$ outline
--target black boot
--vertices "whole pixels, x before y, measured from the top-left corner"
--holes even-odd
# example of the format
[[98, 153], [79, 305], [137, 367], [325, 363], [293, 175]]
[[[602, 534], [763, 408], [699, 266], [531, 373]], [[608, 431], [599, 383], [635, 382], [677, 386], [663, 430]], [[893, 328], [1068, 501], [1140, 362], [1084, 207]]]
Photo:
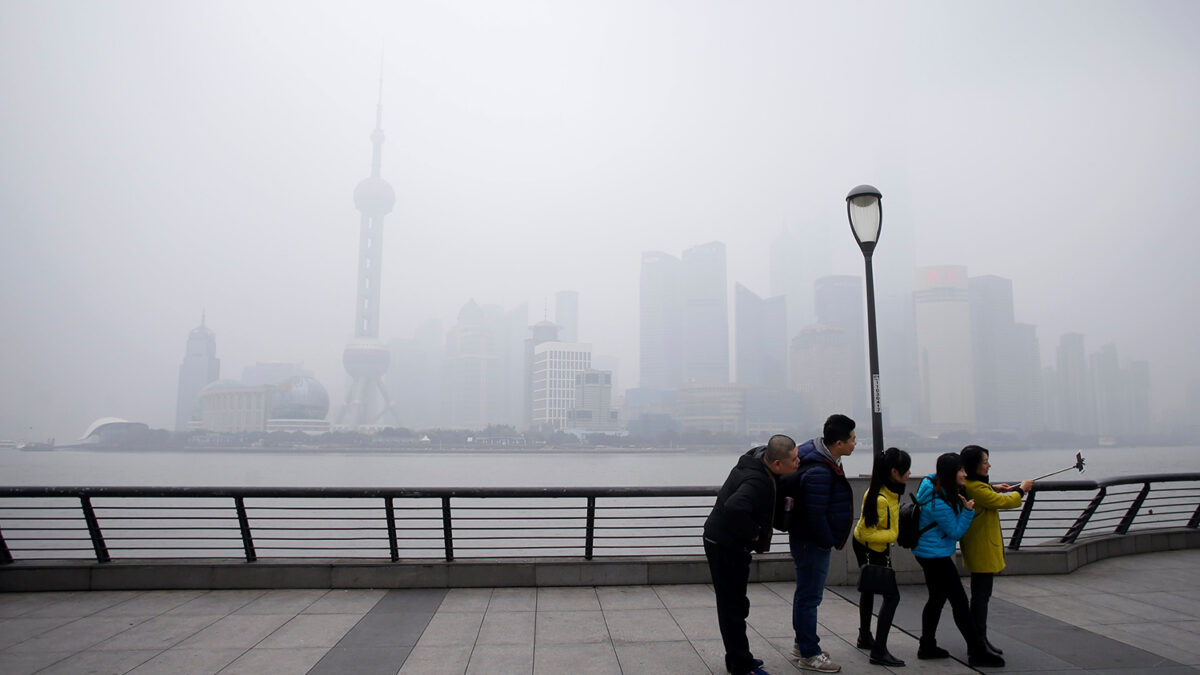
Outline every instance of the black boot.
[[972, 667], [1001, 667], [1005, 666], [1005, 660], [999, 655], [985, 650], [983, 651], [969, 654], [968, 665]]
[[917, 655], [919, 659], [924, 660], [945, 659], [950, 656], [949, 652], [942, 648], [938, 647], [935, 640], [927, 640], [921, 637]]
[[874, 647], [870, 650], [869, 659], [871, 664], [893, 667], [901, 667], [905, 665], [904, 661], [891, 654], [887, 647], [887, 643], [897, 603], [885, 601], [880, 611], [874, 642]]
[[872, 664], [893, 667], [901, 667], [906, 665], [904, 661], [899, 659], [890, 653], [886, 648], [880, 649], [877, 647], [871, 650], [868, 661]]
[[981, 629], [981, 635], [982, 639], [989, 652], [999, 655], [1003, 655], [1003, 650], [997, 647], [991, 643], [986, 633], [986, 629]]
[[868, 629], [860, 628], [856, 646], [860, 649], [873, 649], [876, 643]]

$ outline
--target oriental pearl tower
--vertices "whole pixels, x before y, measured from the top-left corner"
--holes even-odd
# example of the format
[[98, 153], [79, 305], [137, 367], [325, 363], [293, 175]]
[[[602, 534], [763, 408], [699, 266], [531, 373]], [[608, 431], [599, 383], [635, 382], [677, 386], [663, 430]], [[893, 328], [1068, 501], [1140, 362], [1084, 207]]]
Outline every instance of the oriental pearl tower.
[[343, 351], [343, 365], [353, 380], [337, 422], [356, 429], [379, 424], [386, 415], [398, 427], [399, 421], [387, 393], [382, 377], [389, 367], [390, 352], [379, 340], [380, 270], [382, 247], [382, 228], [384, 216], [391, 212], [395, 203], [395, 193], [391, 185], [381, 178], [381, 158], [384, 135], [381, 127], [382, 115], [382, 80], [381, 76], [376, 115], [376, 126], [370, 137], [373, 147], [371, 175], [359, 183], [353, 192], [356, 209], [361, 213], [354, 338]]

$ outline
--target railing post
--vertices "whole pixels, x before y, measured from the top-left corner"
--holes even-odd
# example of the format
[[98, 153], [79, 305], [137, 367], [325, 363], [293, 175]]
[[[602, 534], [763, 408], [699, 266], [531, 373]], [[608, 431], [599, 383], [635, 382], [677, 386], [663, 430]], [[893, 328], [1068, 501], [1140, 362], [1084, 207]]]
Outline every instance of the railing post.
[[1012, 536], [1009, 546], [1010, 550], [1019, 550], [1020, 544], [1032, 512], [1036, 494], [1036, 488], [1026, 496], [1023, 508]]
[[1064, 536], [1060, 539], [1060, 543], [1074, 543], [1086, 526], [1090, 519], [1097, 510], [1106, 495], [1106, 487], [1101, 487], [1098, 492], [1081, 514], [1076, 521], [1068, 530]]
[[257, 560], [248, 518], [242, 497], [234, 497], [235, 505], [238, 518], [247, 562], [254, 562]]
[[10, 564], [14, 562], [14, 560], [3, 536], [2, 531], [0, 531], [0, 564]]
[[1139, 510], [1150, 490], [1151, 483], [1146, 482], [1120, 523], [1116, 529], [1115, 534], [1122, 535], [1126, 534], [1131, 526]]
[[1198, 505], [1197, 509], [1189, 521], [1186, 527], [1193, 529], [1197, 529], [1200, 525], [1200, 505]]
[[593, 556], [595, 521], [595, 497], [590, 495], [587, 499], [587, 509], [585, 539], [585, 560], [592, 560]]
[[385, 497], [385, 510], [391, 559], [392, 562], [398, 562], [399, 558], [397, 532], [394, 510], [393, 497]]
[[95, 513], [89, 497], [83, 495], [80, 499], [83, 512], [97, 559], [98, 563], [107, 563], [111, 560]]
[[451, 519], [450, 496], [442, 497], [443, 530], [444, 534], [445, 557], [448, 562], [454, 561], [453, 538]]

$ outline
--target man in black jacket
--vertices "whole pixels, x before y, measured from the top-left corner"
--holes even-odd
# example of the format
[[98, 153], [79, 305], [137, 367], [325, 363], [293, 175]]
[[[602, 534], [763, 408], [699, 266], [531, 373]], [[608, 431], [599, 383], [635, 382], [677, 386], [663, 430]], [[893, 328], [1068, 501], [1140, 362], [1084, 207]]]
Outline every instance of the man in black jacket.
[[767, 675], [760, 667], [763, 662], [754, 658], [749, 648], [745, 621], [749, 613], [749, 601], [746, 594], [752, 550], [761, 553], [769, 549], [776, 494], [777, 477], [796, 471], [798, 464], [796, 443], [787, 436], [775, 435], [763, 446], [752, 449], [740, 457], [718, 494], [715, 505], [704, 525], [704, 547], [715, 592], [719, 625], [725, 649], [725, 666], [732, 675]]

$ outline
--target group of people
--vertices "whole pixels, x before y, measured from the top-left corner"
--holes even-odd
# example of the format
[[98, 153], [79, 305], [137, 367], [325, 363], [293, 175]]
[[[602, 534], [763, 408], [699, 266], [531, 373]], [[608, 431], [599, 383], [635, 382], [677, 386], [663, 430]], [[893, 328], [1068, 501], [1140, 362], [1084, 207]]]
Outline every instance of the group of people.
[[[854, 451], [856, 444], [855, 421], [837, 413], [826, 420], [822, 435], [798, 446], [789, 436], [777, 435], [741, 456], [719, 491], [713, 510], [705, 522], [703, 541], [713, 583], [727, 671], [734, 675], [766, 675], [762, 661], [752, 656], [745, 626], [750, 607], [747, 591], [752, 552], [767, 552], [775, 529], [787, 532], [796, 575], [793, 602], [794, 655], [800, 669], [835, 673], [841, 669], [819, 645], [817, 618], [833, 548], [842, 549], [849, 538], [858, 564], [891, 567], [890, 549], [899, 536], [900, 506], [911, 471], [911, 456], [894, 447], [875, 457], [870, 485], [862, 501], [861, 515], [853, 527], [853, 493], [840, 461]], [[912, 551], [923, 572], [928, 598], [923, 610], [917, 659], [947, 659], [950, 653], [937, 645], [936, 632], [944, 604], [950, 603], [956, 625], [966, 642], [971, 666], [1004, 666], [1002, 651], [988, 640], [987, 617], [994, 576], [1006, 566], [998, 510], [1018, 507], [1032, 487], [1032, 480], [1013, 485], [989, 482], [990, 452], [973, 444], [957, 452], [938, 456], [935, 473], [921, 479], [915, 497], [920, 507], [920, 538]], [[856, 646], [869, 652], [870, 664], [896, 667], [906, 664], [888, 651], [888, 634], [901, 597], [894, 583], [881, 593], [862, 591], [859, 604], [860, 626]], [[952, 555], [959, 544], [971, 579], [969, 600]], [[870, 628], [876, 593], [883, 597], [874, 633]]]

